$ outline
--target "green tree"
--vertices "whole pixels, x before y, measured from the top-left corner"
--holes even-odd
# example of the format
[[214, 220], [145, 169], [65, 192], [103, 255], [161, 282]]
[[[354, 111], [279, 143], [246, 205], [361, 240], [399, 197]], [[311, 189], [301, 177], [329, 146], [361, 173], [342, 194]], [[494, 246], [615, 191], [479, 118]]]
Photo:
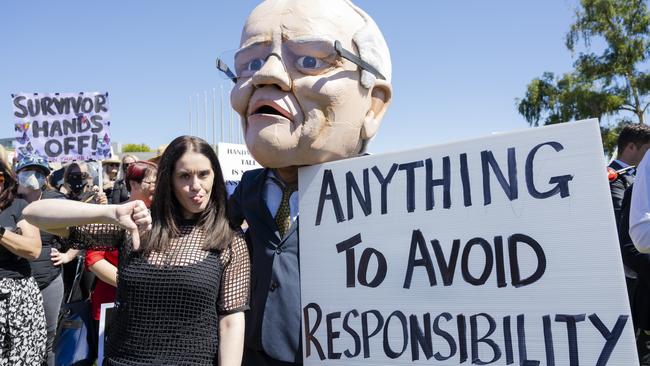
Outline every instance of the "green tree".
[[[620, 127], [625, 123], [644, 123], [645, 114], [650, 102], [650, 75], [646, 70], [642, 70], [650, 56], [650, 14], [645, 0], [580, 0], [580, 7], [576, 12], [576, 19], [566, 36], [566, 46], [576, 57], [573, 70], [560, 76], [547, 71], [540, 77], [534, 79], [528, 84], [524, 98], [517, 100], [517, 107], [519, 112], [531, 126], [545, 125], [592, 117], [600, 119], [607, 116], [613, 117], [614, 125], [601, 128], [605, 152], [611, 153]], [[581, 40], [584, 45], [584, 51], [577, 51], [577, 47]], [[592, 47], [593, 41], [598, 41], [598, 47]], [[598, 48], [600, 52], [596, 52], [591, 48]]]
[[149, 146], [143, 143], [141, 144], [125, 144], [122, 149], [123, 152], [150, 152], [151, 150]]

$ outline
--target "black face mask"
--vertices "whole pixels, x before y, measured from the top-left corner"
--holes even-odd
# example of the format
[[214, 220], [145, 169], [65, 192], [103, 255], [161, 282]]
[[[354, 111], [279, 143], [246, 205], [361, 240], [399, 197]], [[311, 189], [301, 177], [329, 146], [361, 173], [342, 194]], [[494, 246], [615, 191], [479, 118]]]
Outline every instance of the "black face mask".
[[68, 184], [70, 187], [73, 193], [77, 194], [81, 193], [86, 186], [87, 184], [87, 179], [82, 176], [78, 175], [70, 175], [68, 178]]

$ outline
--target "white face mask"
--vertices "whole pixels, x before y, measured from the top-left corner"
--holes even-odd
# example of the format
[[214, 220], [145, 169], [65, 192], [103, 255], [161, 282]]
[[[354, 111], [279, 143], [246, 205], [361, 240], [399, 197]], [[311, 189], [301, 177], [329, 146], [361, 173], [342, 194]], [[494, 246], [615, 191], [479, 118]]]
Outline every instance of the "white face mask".
[[33, 171], [24, 171], [19, 173], [18, 174], [18, 181], [20, 185], [33, 190], [37, 190], [44, 186], [45, 182], [45, 176], [41, 173]]

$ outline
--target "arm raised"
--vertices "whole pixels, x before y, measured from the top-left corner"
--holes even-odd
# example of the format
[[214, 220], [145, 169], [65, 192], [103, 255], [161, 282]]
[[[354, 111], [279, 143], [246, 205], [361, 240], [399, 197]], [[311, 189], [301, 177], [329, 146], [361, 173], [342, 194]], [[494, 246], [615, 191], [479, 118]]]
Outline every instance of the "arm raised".
[[91, 204], [68, 200], [52, 199], [44, 199], [33, 202], [26, 207], [23, 212], [24, 218], [32, 224], [43, 230], [57, 234], [67, 233], [67, 228], [71, 226], [79, 226], [96, 223], [111, 224], [116, 224], [116, 205], [101, 205]]
[[62, 237], [67, 238], [69, 233], [68, 228], [74, 226], [82, 226], [92, 224], [108, 224], [118, 225], [130, 233], [133, 241], [133, 249], [139, 249], [139, 234], [151, 230], [151, 216], [145, 204], [139, 200], [131, 201], [118, 205], [106, 205], [88, 204], [74, 201], [53, 199], [46, 199], [33, 202], [23, 210], [24, 217], [31, 223], [41, 229]]

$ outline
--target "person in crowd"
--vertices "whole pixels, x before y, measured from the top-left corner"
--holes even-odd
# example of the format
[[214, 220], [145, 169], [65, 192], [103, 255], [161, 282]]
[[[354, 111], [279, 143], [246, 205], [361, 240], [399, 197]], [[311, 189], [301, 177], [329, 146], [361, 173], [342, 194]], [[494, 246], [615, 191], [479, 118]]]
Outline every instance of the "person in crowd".
[[114, 186], [118, 178], [120, 165], [120, 160], [114, 157], [102, 161], [101, 164], [103, 177], [102, 182], [102, 190], [110, 200]]
[[128, 187], [125, 182], [125, 176], [130, 165], [138, 161], [137, 157], [129, 154], [125, 154], [122, 158], [121, 163], [121, 171], [122, 177], [117, 180], [114, 185], [110, 196], [109, 197], [109, 202], [112, 204], [118, 204], [127, 201], [129, 198], [129, 194]]
[[610, 189], [616, 218], [618, 223], [623, 196], [626, 189], [633, 183], [636, 172], [634, 167], [638, 165], [650, 147], [650, 126], [643, 124], [626, 124], [620, 132], [617, 142], [617, 158], [610, 163], [609, 167], [616, 171], [622, 170], [629, 167], [629, 169], [616, 176], [616, 179], [610, 182]]
[[119, 249], [115, 317], [108, 334], [105, 363], [109, 365], [143, 364], [174, 365], [205, 365], [240, 366], [243, 346], [244, 326], [243, 311], [247, 309], [250, 286], [250, 269], [247, 247], [241, 231], [233, 232], [226, 217], [226, 192], [222, 173], [216, 154], [207, 142], [195, 137], [182, 136], [173, 140], [161, 159], [150, 213], [143, 201], [132, 201], [117, 205], [89, 205], [71, 201], [42, 200], [33, 203], [24, 211], [28, 220], [41, 228], [66, 237], [71, 245], [101, 249]]
[[65, 169], [63, 166], [58, 169], [54, 170], [48, 177], [48, 182], [49, 186], [58, 191], [61, 193], [61, 188], [63, 185], [64, 181], [63, 177]]
[[622, 257], [626, 271], [626, 276], [628, 271], [633, 271], [636, 277], [635, 284], [633, 290], [630, 294], [631, 308], [633, 321], [637, 332], [637, 349], [640, 365], [645, 366], [650, 365], [650, 350], [648, 347], [648, 342], [650, 338], [650, 254], [639, 252], [633, 243], [629, 233], [631, 199], [635, 184], [631, 184], [625, 191], [622, 202], [619, 221], [618, 234]]
[[[634, 309], [640, 301], [636, 293], [639, 282], [639, 276], [638, 267], [634, 259], [639, 253], [634, 249], [626, 229], [622, 231], [626, 234], [621, 236], [621, 226], [629, 227], [629, 222], [621, 223], [624, 195], [627, 189], [631, 187], [634, 182], [636, 172], [635, 168], [643, 158], [646, 152], [650, 147], [650, 126], [643, 124], [628, 124], [622, 128], [617, 141], [617, 158], [610, 163], [608, 167], [615, 171], [620, 171], [610, 183], [610, 191], [614, 209], [614, 213], [619, 235], [619, 240], [622, 250], [628, 297], [632, 311], [634, 324], [638, 334], [638, 350], [641, 357], [649, 353], [645, 344], [648, 338], [645, 332], [647, 324], [643, 325], [639, 324], [639, 319], [646, 317], [639, 313], [649, 312], [645, 309]], [[624, 217], [629, 218], [629, 212]], [[629, 211], [629, 204], [627, 210]]]
[[[72, 162], [66, 168], [64, 172], [64, 187], [67, 193], [65, 197], [69, 200], [87, 203], [104, 204], [108, 203], [106, 196], [96, 185], [93, 185], [93, 178], [89, 172], [88, 165], [84, 162]], [[74, 249], [70, 249], [62, 254], [57, 251], [52, 253], [56, 255], [61, 254], [63, 255], [57, 263], [63, 263], [64, 298], [67, 299], [72, 287], [77, 267], [78, 261], [83, 259], [77, 256], [78, 251], [70, 251]], [[83, 273], [80, 286], [81, 293], [72, 295], [71, 301], [75, 301], [89, 298], [95, 278], [94, 274], [90, 273]], [[73, 259], [68, 258], [74, 255]]]
[[28, 260], [35, 260], [41, 255], [41, 240], [38, 229], [26, 221], [23, 216], [23, 210], [27, 205], [26, 201], [17, 197], [18, 184], [16, 178], [5, 161], [0, 160], [0, 366], [41, 366], [45, 359], [46, 337], [46, 327], [42, 296], [36, 281], [32, 276]]
[[[253, 157], [265, 168], [245, 172], [229, 201], [229, 216], [235, 227], [245, 220], [249, 226], [247, 233], [251, 253], [253, 290], [251, 298], [251, 310], [247, 315], [244, 366], [302, 365], [300, 284], [299, 261], [297, 167], [362, 155], [377, 132], [391, 99], [390, 54], [382, 34], [370, 16], [347, 0], [266, 0], [254, 9], [245, 23], [241, 39], [241, 50], [235, 58], [236, 83], [231, 92], [231, 104], [241, 117], [246, 144]], [[350, 54], [354, 51], [354, 57], [344, 58], [337, 54], [335, 41]]]
[[93, 185], [93, 178], [89, 172], [87, 165], [83, 162], [71, 162], [66, 168], [64, 172], [64, 186], [67, 193], [66, 196], [69, 200], [103, 204], [107, 204], [108, 202], [106, 195], [95, 185]]
[[[59, 313], [63, 298], [64, 287], [61, 272], [61, 265], [74, 259], [78, 251], [73, 249], [65, 253], [59, 253], [60, 241], [58, 237], [40, 230], [42, 249], [39, 257], [30, 263], [32, 274], [38, 284], [43, 300], [47, 330], [46, 357], [48, 366], [53, 366], [55, 362], [53, 348]], [[51, 188], [47, 182], [47, 178], [50, 173], [50, 167], [46, 159], [37, 155], [24, 155], [19, 158], [15, 169], [18, 181], [18, 197], [30, 203], [40, 199], [66, 199], [61, 193]]]
[[[99, 329], [99, 324], [101, 304], [106, 303], [113, 303], [115, 300], [115, 289], [117, 286], [117, 276], [118, 254], [117, 250], [94, 250], [90, 249], [86, 251], [85, 263], [87, 269], [96, 275], [97, 281], [91, 296], [91, 307], [92, 317], [95, 322], [95, 329]], [[150, 206], [153, 197], [157, 172], [157, 166], [151, 162], [141, 161], [130, 164], [124, 179], [130, 193], [130, 197], [128, 201], [142, 201], [146, 207]]]
[[[633, 184], [636, 172], [634, 168], [639, 163], [650, 146], [650, 126], [643, 124], [629, 124], [624, 126], [619, 135], [617, 142], [618, 157], [609, 164], [609, 168], [622, 172], [615, 175], [614, 179], [610, 181], [610, 189], [614, 210], [615, 219], [618, 227], [620, 227], [620, 216], [623, 197], [626, 189]], [[630, 300], [632, 305], [636, 283], [637, 274], [631, 269], [626, 266], [625, 270], [628, 293]]]

